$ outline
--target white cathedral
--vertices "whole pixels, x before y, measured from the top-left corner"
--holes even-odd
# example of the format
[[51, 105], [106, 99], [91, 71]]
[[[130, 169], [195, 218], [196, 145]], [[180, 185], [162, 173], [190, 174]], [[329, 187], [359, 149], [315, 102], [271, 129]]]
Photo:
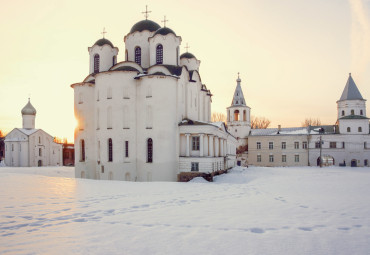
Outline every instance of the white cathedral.
[[192, 54], [188, 52], [180, 55], [181, 37], [168, 27], [160, 27], [156, 22], [146, 19], [135, 24], [124, 38], [125, 47], [124, 61], [117, 63], [118, 48], [105, 38], [99, 40], [88, 50], [90, 57], [90, 74], [81, 82], [70, 85], [74, 90], [75, 116], [79, 123], [75, 133], [75, 176], [81, 178], [135, 181], [176, 181], [180, 172], [209, 172], [228, 169], [236, 165], [236, 149], [237, 141], [227, 130], [224, 123], [211, 123], [211, 92], [202, 81], [199, 73], [200, 61]]
[[55, 143], [53, 137], [41, 129], [36, 129], [35, 127], [36, 109], [34, 108], [29, 100], [25, 107], [21, 110], [22, 118], [22, 128], [16, 128], [6, 135], [5, 140], [5, 164], [8, 166], [19, 167], [52, 166], [63, 166], [62, 155], [62, 145]]

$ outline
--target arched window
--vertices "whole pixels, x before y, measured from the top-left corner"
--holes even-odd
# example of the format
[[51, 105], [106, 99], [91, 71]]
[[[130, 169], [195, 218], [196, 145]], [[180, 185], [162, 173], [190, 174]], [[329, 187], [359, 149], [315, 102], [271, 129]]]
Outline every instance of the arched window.
[[125, 60], [128, 61], [128, 52], [126, 48], [125, 53]]
[[354, 110], [352, 108], [351, 113], [351, 115], [354, 115]]
[[97, 53], [94, 57], [94, 73], [98, 73], [99, 72], [100, 62], [100, 57]]
[[156, 64], [163, 64], [163, 47], [160, 43], [158, 46], [157, 44], [156, 51]]
[[349, 127], [347, 127], [347, 132], [351, 132], [351, 128]]
[[238, 121], [239, 119], [239, 110], [235, 110], [234, 113], [234, 121]]
[[346, 115], [345, 114], [344, 110], [342, 110], [342, 116]]
[[112, 140], [110, 137], [108, 140], [108, 161], [111, 162], [113, 161], [113, 149]]
[[179, 62], [179, 47], [177, 47], [176, 50], [176, 64], [179, 65], [178, 60]]
[[140, 47], [136, 47], [135, 50], [135, 62], [139, 65], [141, 65], [141, 49]]
[[147, 141], [147, 163], [152, 163], [153, 161], [153, 142], [151, 138], [150, 137]]
[[358, 127], [358, 132], [362, 132], [362, 127]]
[[83, 161], [81, 162], [85, 161], [85, 144], [84, 139], [81, 139], [80, 142], [80, 161]]

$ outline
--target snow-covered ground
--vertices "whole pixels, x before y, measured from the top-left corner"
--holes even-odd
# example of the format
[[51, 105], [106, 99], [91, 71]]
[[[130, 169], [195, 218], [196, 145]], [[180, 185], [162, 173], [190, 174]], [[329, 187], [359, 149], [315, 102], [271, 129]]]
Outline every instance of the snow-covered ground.
[[213, 184], [197, 179], [190, 183], [142, 183], [111, 181], [99, 181], [73, 178], [74, 168], [53, 167], [49, 168], [13, 168], [1, 167], [0, 172], [0, 254], [268, 254], [357, 254], [370, 254], [370, 168], [271, 168], [236, 168], [228, 174], [217, 177]]

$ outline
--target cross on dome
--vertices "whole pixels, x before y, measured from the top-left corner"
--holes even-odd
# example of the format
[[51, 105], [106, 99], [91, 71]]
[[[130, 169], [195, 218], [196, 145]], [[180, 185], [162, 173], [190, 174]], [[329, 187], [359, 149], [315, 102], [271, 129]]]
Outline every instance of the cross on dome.
[[188, 52], [188, 49], [191, 47], [187, 45], [189, 44], [187, 42], [185, 48], [186, 48], [186, 52]]
[[105, 38], [105, 34], [107, 33], [105, 29], [105, 27], [104, 27], [102, 32], [100, 33], [104, 36], [102, 37]]
[[150, 10], [149, 12], [146, 4], [146, 10], [143, 12], [142, 11], [142, 15], [143, 13], [146, 19], [147, 20], [150, 12], [151, 14], [151, 12]]
[[166, 16], [164, 16], [164, 20], [160, 22], [164, 23], [164, 27], [166, 27], [166, 22], [170, 20], [166, 20]]

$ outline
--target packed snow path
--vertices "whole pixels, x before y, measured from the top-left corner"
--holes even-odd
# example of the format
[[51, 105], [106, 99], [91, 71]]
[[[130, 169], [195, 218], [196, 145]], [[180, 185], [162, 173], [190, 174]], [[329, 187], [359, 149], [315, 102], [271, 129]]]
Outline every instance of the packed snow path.
[[67, 178], [73, 176], [74, 168], [9, 168], [1, 167], [0, 172], [0, 254], [196, 254], [365, 254], [369, 254], [370, 246], [370, 168], [247, 168], [236, 168], [228, 174], [217, 177], [214, 183], [206, 183], [198, 179], [190, 183], [143, 183], [112, 181], [101, 181]]

